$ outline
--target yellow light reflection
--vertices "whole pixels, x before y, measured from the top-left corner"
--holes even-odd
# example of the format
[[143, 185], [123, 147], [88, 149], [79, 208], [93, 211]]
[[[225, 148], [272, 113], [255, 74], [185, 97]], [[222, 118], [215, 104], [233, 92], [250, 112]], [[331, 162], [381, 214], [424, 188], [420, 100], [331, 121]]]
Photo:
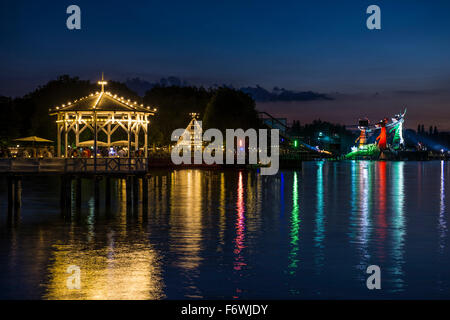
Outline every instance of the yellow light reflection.
[[[73, 241], [68, 245], [55, 245], [53, 261], [49, 269], [50, 279], [44, 299], [59, 300], [101, 300], [106, 299], [111, 300], [124, 300], [159, 299], [164, 298], [163, 285], [161, 278], [161, 271], [156, 252], [147, 244], [127, 244], [127, 240], [115, 242], [111, 236], [108, 247], [101, 248], [85, 248], [83, 243]], [[70, 275], [65, 272], [70, 265], [75, 265], [81, 268], [81, 289], [67, 289], [67, 280]]]
[[202, 259], [199, 255], [202, 248], [201, 244], [203, 227], [202, 222], [202, 192], [203, 188], [201, 171], [197, 170], [182, 170], [174, 172], [173, 182], [171, 190], [170, 200], [171, 206], [170, 222], [172, 231], [170, 235], [174, 237], [171, 242], [171, 248], [179, 254], [179, 258], [176, 263], [179, 267], [190, 270], [193, 270], [198, 268]]

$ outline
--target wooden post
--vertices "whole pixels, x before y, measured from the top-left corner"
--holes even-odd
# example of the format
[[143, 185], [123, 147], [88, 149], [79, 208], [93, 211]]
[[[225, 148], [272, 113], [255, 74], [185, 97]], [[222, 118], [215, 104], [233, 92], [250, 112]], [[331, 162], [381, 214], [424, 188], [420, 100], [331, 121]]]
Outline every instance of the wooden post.
[[[107, 126], [107, 138], [108, 152], [111, 144], [111, 123], [109, 122]], [[109, 120], [110, 122], [110, 119]]]
[[145, 222], [148, 220], [144, 217], [147, 217], [148, 211], [148, 177], [147, 175], [143, 175], [142, 180], [142, 210], [143, 218], [144, 216], [143, 222]]
[[[136, 155], [138, 150], [139, 150], [139, 137], [140, 127], [137, 123], [135, 126], [135, 153], [136, 151], [135, 155]], [[136, 118], [140, 116], [136, 115]]]
[[76, 147], [78, 147], [79, 143], [79, 124], [81, 117], [77, 112], [76, 114], [76, 120], [75, 129], [76, 133], [75, 131], [76, 139]]
[[128, 124], [127, 128], [128, 140], [128, 170], [130, 170], [130, 166], [131, 150], [131, 113], [129, 113], [128, 116]]
[[94, 113], [94, 172], [98, 171], [97, 170], [97, 141], [98, 137], [97, 130], [97, 115], [95, 110]]
[[72, 203], [72, 178], [69, 174], [66, 178], [66, 189], [65, 193], [66, 199], [66, 206], [68, 217], [70, 214], [70, 212]]
[[69, 157], [68, 156], [68, 138], [67, 121], [67, 113], [65, 113], [64, 116], [64, 126], [65, 142], [65, 158]]
[[[59, 122], [57, 124], [57, 157], [61, 157], [61, 126]], [[60, 116], [58, 113], [57, 119], [58, 121], [60, 120]]]
[[60, 180], [61, 178], [60, 191], [60, 197], [61, 213], [64, 218], [70, 217], [71, 203], [71, 177], [68, 175], [62, 174]]
[[105, 204], [106, 208], [110, 208], [111, 202], [111, 178], [108, 176], [105, 181]]
[[22, 185], [22, 181], [21, 177], [17, 177], [15, 178], [14, 189], [14, 205], [16, 209], [20, 208], [21, 206]]
[[81, 200], [82, 184], [82, 180], [80, 176], [78, 176], [76, 180], [76, 189], [75, 193], [76, 203], [76, 208], [79, 209], [81, 208]]
[[14, 182], [13, 177], [9, 176], [8, 175], [7, 182], [8, 201], [8, 213], [11, 214], [14, 206]]
[[145, 174], [142, 178], [142, 200], [144, 206], [148, 205], [148, 176], [146, 175]]
[[94, 178], [94, 198], [95, 208], [98, 209], [100, 204], [100, 188], [99, 186], [101, 178], [100, 176], [95, 175]]
[[133, 178], [133, 206], [136, 207], [137, 207], [139, 200], [139, 179], [137, 175], [134, 175]]
[[132, 201], [132, 194], [131, 196], [132, 190], [132, 176], [127, 176], [126, 181], [126, 198], [127, 208], [130, 207], [131, 207]]
[[65, 193], [66, 191], [66, 182], [65, 175], [61, 175], [60, 180], [60, 205], [62, 212], [65, 208], [66, 204], [65, 205], [66, 199]]
[[146, 122], [144, 128], [144, 135], [145, 133], [144, 140], [144, 157], [147, 158], [148, 158], [148, 123], [147, 125], [148, 118], [149, 117], [145, 116], [145, 120]]

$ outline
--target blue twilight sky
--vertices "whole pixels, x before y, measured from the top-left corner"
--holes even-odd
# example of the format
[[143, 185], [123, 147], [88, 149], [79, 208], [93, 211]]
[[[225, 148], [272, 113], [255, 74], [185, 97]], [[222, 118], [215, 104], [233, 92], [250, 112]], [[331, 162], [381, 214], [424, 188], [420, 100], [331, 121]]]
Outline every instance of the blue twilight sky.
[[[270, 111], [276, 115], [296, 118], [302, 107], [312, 112], [305, 117], [326, 119], [331, 112], [337, 116], [358, 118], [362, 114], [355, 114], [354, 108], [358, 107], [368, 115], [380, 118], [385, 116], [384, 112], [396, 113], [403, 105], [407, 105], [413, 119], [426, 119], [425, 109], [440, 112], [440, 119], [435, 122], [450, 129], [449, 99], [450, 91], [450, 1], [379, 0], [343, 1], [330, 0], [300, 1], [210, 1], [80, 1], [76, 0], [20, 1], [3, 0], [0, 5], [0, 95], [21, 95], [61, 74], [75, 75], [95, 81], [103, 70], [108, 78], [122, 81], [135, 76], [150, 81], [173, 75], [196, 85], [231, 84], [237, 87], [260, 85], [268, 89], [278, 86], [286, 89], [336, 94], [333, 102], [301, 102], [260, 104], [258, 108]], [[72, 4], [80, 5], [82, 17], [82, 29], [77, 32], [66, 29], [66, 8]], [[366, 9], [371, 3], [381, 7], [382, 30], [371, 31], [366, 28]], [[377, 104], [375, 96], [384, 98]]]

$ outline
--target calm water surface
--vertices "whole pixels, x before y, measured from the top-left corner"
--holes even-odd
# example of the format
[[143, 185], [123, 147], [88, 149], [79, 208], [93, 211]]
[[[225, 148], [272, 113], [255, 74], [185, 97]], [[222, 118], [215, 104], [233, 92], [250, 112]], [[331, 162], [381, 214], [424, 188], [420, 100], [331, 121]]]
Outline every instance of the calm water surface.
[[[71, 220], [61, 218], [59, 203], [59, 178], [26, 178], [23, 182], [23, 205], [17, 220], [8, 220], [6, 201], [6, 183], [3, 177], [0, 181], [0, 299], [175, 299], [190, 298], [231, 299], [235, 298], [298, 299], [321, 299], [450, 298], [450, 254], [448, 230], [450, 162], [355, 162], [309, 162], [300, 170], [281, 171], [275, 176], [260, 176], [257, 172], [237, 171], [179, 170], [154, 172], [150, 180], [148, 213], [144, 213], [141, 205], [133, 212], [127, 211], [124, 180], [113, 180], [112, 210], [105, 210], [103, 201], [97, 211], [94, 203], [92, 182], [83, 180], [83, 206], [80, 213], [73, 210]], [[382, 289], [369, 291], [366, 287], [366, 267], [373, 264], [381, 266]], [[67, 267], [74, 264], [81, 268], [82, 289], [70, 290], [66, 288]]]

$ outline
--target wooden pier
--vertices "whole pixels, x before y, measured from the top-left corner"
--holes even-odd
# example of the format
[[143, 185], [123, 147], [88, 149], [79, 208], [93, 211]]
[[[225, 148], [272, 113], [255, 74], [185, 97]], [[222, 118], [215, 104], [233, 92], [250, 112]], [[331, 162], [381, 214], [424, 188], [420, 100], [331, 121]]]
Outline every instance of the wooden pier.
[[117, 178], [126, 180], [126, 199], [127, 207], [136, 208], [141, 198], [144, 208], [148, 206], [148, 158], [63, 158], [23, 159], [11, 158], [9, 159], [0, 159], [0, 175], [6, 175], [8, 200], [8, 217], [16, 217], [19, 213], [22, 202], [22, 181], [24, 176], [60, 176], [60, 199], [61, 213], [66, 217], [70, 216], [73, 204], [78, 211], [82, 203], [82, 180], [91, 179], [94, 183], [94, 199], [96, 208], [100, 207], [100, 182], [105, 179], [105, 208], [111, 208], [111, 179]]

